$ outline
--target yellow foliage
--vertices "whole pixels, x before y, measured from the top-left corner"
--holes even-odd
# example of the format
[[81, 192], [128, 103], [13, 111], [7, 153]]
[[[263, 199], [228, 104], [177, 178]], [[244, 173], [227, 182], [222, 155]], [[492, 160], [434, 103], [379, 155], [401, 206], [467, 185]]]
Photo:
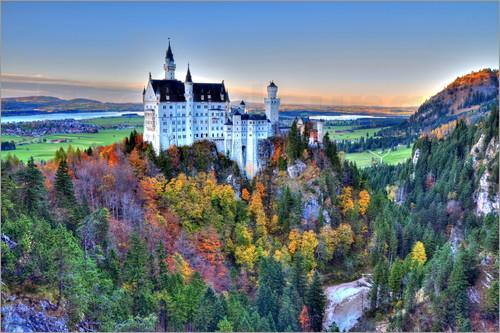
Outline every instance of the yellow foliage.
[[255, 228], [256, 234], [259, 238], [267, 236], [267, 229], [268, 223], [267, 218], [264, 211], [264, 207], [262, 202], [261, 191], [254, 191], [250, 200], [248, 208], [252, 217], [255, 219], [256, 229]]
[[365, 215], [365, 214], [370, 203], [370, 195], [367, 190], [363, 190], [359, 192], [359, 211], [361, 215]]
[[388, 199], [394, 202], [396, 200], [396, 196], [398, 188], [396, 185], [387, 185], [385, 189], [386, 189]]
[[298, 229], [292, 229], [289, 234], [289, 242], [288, 249], [290, 253], [290, 254], [294, 255], [296, 251], [300, 248], [301, 240], [301, 235]]
[[177, 177], [172, 179], [166, 184], [163, 195], [170, 207], [181, 220], [185, 228], [189, 231], [195, 230], [204, 224], [209, 223], [216, 226], [220, 226], [225, 222], [234, 218], [236, 203], [235, 195], [231, 186], [226, 184], [217, 184], [213, 175], [209, 175], [201, 172], [195, 177], [191, 177], [181, 174]]
[[340, 248], [341, 246], [344, 250], [348, 250], [350, 247], [354, 242], [354, 233], [350, 225], [345, 223], [343, 223], [339, 225], [339, 226], [335, 231], [336, 238], [338, 239], [338, 244]]
[[412, 249], [411, 256], [411, 260], [419, 265], [424, 265], [427, 260], [427, 258], [424, 244], [420, 241], [417, 241], [413, 247]]
[[191, 277], [193, 273], [193, 269], [191, 268], [189, 264], [179, 253], [175, 253], [174, 256], [174, 260], [176, 269], [182, 276], [184, 280], [184, 281], [188, 281]]
[[272, 234], [277, 232], [279, 229], [279, 219], [277, 215], [275, 213], [272, 217], [268, 226], [268, 232]]
[[307, 269], [314, 269], [316, 265], [314, 254], [319, 242], [314, 231], [310, 230], [303, 233], [300, 246], [301, 252], [304, 258], [305, 263]]
[[352, 197], [352, 187], [348, 186], [343, 188], [341, 193], [339, 197], [341, 208], [342, 213], [345, 214], [354, 208], [354, 203]]
[[255, 263], [258, 257], [256, 246], [252, 244], [251, 244], [247, 246], [236, 246], [234, 254], [235, 254], [236, 262], [241, 265], [247, 268], [248, 269], [253, 269]]
[[324, 244], [326, 251], [326, 259], [329, 260], [331, 259], [335, 251], [338, 244], [335, 235], [335, 231], [329, 226], [325, 226], [321, 228], [319, 237], [320, 241]]

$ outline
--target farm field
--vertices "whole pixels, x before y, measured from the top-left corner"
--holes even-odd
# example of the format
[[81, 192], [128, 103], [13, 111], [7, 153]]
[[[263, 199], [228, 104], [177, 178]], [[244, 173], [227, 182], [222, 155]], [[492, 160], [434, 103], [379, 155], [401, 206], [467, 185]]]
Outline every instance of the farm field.
[[133, 126], [138, 130], [143, 127], [144, 117], [140, 116], [129, 117], [125, 117], [110, 117], [94, 118], [90, 119], [82, 120], [82, 122], [90, 124], [98, 125], [103, 126], [122, 125]]
[[374, 137], [375, 133], [384, 128], [382, 127], [363, 129], [354, 129], [357, 127], [354, 125], [335, 125], [333, 126], [329, 126], [325, 127], [329, 135], [332, 140], [356, 140], [362, 137]]
[[403, 162], [407, 159], [411, 157], [412, 148], [401, 147], [393, 151], [386, 150], [366, 151], [358, 153], [351, 153], [345, 154], [345, 159], [352, 161], [356, 163], [358, 167], [363, 168], [370, 166], [372, 164], [372, 160], [388, 164], [397, 164]]
[[[21, 161], [27, 161], [32, 155], [35, 160], [47, 160], [52, 159], [56, 151], [62, 147], [66, 149], [70, 144], [75, 148], [85, 149], [98, 146], [107, 145], [121, 140], [130, 134], [133, 129], [127, 128], [128, 129], [110, 130], [102, 130], [98, 133], [63, 134], [49, 135], [41, 137], [23, 137], [6, 135], [2, 135], [2, 141], [16, 141], [16, 150], [8, 151], [1, 151], [0, 156], [3, 160], [9, 154], [16, 155]], [[64, 142], [49, 142], [52, 140], [67, 140]], [[142, 132], [142, 127], [137, 127], [137, 131]]]

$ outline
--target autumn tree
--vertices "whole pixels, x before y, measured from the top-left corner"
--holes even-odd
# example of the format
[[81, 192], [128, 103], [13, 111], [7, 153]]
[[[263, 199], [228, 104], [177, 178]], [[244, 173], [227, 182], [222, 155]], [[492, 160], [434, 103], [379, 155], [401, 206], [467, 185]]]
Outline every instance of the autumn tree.
[[410, 255], [411, 257], [412, 262], [416, 263], [417, 265], [422, 266], [427, 260], [426, 252], [425, 249], [424, 245], [421, 241], [417, 241], [413, 247]]
[[365, 215], [367, 210], [370, 203], [370, 195], [367, 190], [363, 190], [359, 192], [359, 202], [358, 200], [359, 206], [359, 212], [361, 215]]
[[339, 201], [340, 199], [340, 204], [341, 210], [344, 215], [348, 212], [354, 208], [354, 204], [352, 192], [352, 187], [348, 186], [343, 188], [341, 193], [338, 197]]
[[304, 305], [299, 315], [299, 317], [298, 319], [303, 332], [310, 332], [311, 330], [311, 323], [309, 315], [307, 306], [305, 305]]

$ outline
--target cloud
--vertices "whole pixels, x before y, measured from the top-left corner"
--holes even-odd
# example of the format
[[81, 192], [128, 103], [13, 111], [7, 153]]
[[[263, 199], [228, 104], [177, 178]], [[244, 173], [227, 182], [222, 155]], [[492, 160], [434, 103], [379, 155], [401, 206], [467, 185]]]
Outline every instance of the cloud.
[[89, 98], [113, 102], [141, 102], [142, 85], [133, 83], [109, 82], [97, 82], [65, 79], [48, 77], [41, 75], [35, 75], [13, 74], [10, 73], [6, 74], [2, 74], [2, 97], [12, 97], [38, 95], [48, 95], [63, 98]]
[[[55, 78], [36, 74], [31, 75], [7, 73], [2, 75], [2, 87], [1, 91], [3, 97], [13, 97], [37, 95], [48, 95], [66, 99], [77, 98], [87, 98], [110, 102], [141, 102], [143, 83], [90, 81]], [[327, 105], [352, 105], [375, 106], [413, 106], [418, 105], [425, 100], [425, 96], [412, 95], [390, 96], [366, 94], [331, 94], [325, 91], [321, 94], [317, 92], [297, 91], [287, 90], [280, 88], [279, 95], [283, 103]], [[252, 102], [262, 102], [267, 93], [264, 86], [256, 86], [246, 87], [232, 86], [226, 83], [232, 100], [235, 101], [243, 99]]]

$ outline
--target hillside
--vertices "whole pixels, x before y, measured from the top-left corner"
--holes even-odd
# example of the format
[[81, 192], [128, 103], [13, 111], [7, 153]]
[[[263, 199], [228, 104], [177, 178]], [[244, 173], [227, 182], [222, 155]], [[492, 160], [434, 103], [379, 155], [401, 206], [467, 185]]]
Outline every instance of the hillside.
[[491, 105], [498, 104], [499, 84], [499, 74], [498, 70], [484, 69], [483, 70], [471, 73], [458, 78], [438, 93], [422, 104], [415, 113], [404, 123], [394, 128], [384, 131], [384, 134], [393, 134], [398, 132], [404, 135], [429, 131], [461, 118], [469, 119], [475, 121], [488, 111]]
[[44, 113], [48, 112], [52, 113], [63, 112], [117, 111], [142, 111], [142, 104], [134, 103], [106, 103], [95, 100], [79, 98], [67, 100], [49, 96], [31, 96], [25, 97], [3, 98], [1, 102], [2, 108], [2, 113], [5, 115], [23, 115]]
[[[497, 107], [473, 123], [459, 120], [447, 136], [421, 135], [412, 148], [412, 159], [396, 166], [380, 165], [359, 171], [355, 164], [344, 161], [327, 135], [322, 146], [309, 146], [294, 122], [287, 136], [266, 139], [258, 151], [267, 164], [252, 180], [244, 177], [235, 163], [224, 156], [211, 141], [198, 141], [191, 146], [171, 147], [157, 155], [136, 131], [121, 142], [96, 148], [58, 150], [52, 160], [37, 164], [32, 160], [25, 164], [11, 156], [2, 161], [2, 297], [2, 331], [312, 331], [345, 329], [372, 331], [381, 326], [391, 331], [498, 331], [498, 305], [499, 116]], [[452, 98], [449, 105], [458, 105]]]

